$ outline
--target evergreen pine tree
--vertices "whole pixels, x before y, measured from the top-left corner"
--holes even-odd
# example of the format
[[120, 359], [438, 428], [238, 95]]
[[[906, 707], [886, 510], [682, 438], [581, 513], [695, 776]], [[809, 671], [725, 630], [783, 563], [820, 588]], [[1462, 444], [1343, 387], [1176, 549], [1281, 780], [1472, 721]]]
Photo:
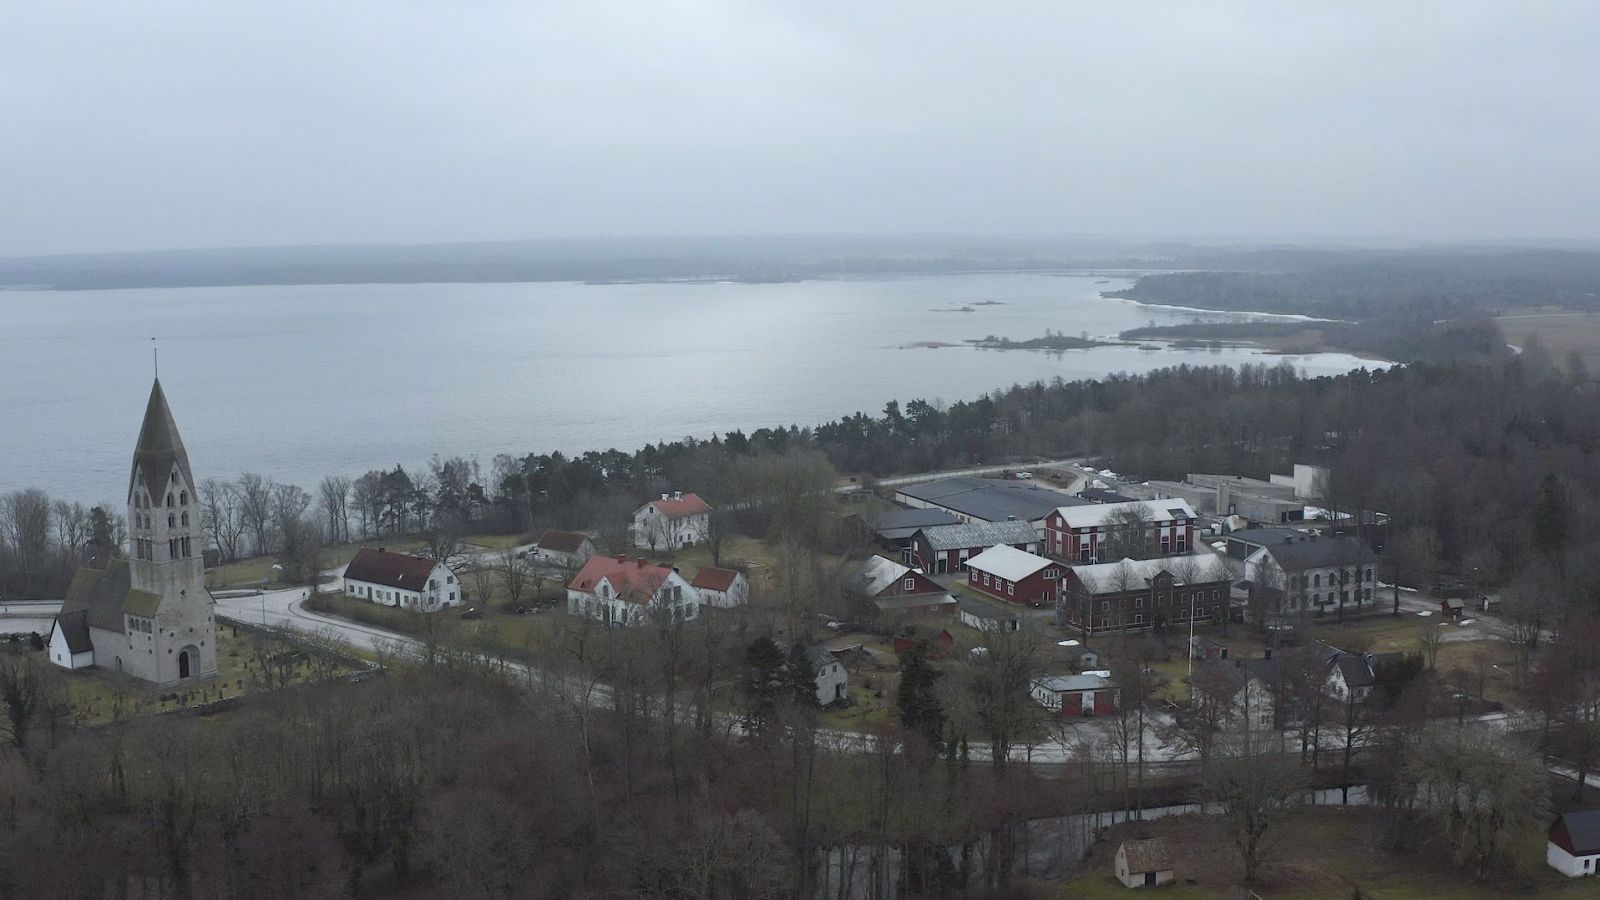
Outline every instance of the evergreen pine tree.
[[817, 700], [816, 673], [808, 651], [801, 642], [797, 641], [792, 644], [786, 661], [784, 685], [786, 697], [799, 708], [809, 708], [818, 706]]
[[901, 677], [897, 699], [900, 708], [902, 725], [908, 730], [922, 735], [932, 745], [937, 747], [941, 739], [945, 713], [936, 692], [936, 683], [940, 673], [927, 661], [927, 644], [922, 640], [903, 654], [901, 662]]
[[770, 637], [760, 637], [750, 644], [745, 653], [745, 660], [748, 678], [747, 685], [747, 710], [745, 720], [746, 728], [753, 734], [759, 734], [774, 715], [785, 681], [786, 660], [782, 651]]

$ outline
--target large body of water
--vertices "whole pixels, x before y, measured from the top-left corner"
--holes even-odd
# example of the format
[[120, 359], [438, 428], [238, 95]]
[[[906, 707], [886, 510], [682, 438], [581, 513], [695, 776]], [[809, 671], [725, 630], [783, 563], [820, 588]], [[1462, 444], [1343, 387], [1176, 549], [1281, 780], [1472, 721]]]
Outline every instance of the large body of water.
[[[968, 399], [1014, 383], [1143, 371], [1180, 363], [1278, 362], [1281, 358], [1245, 349], [1179, 351], [1108, 347], [1062, 353], [907, 347], [922, 342], [956, 343], [992, 334], [1021, 340], [1042, 336], [1046, 329], [1104, 337], [1142, 324], [1188, 322], [1194, 313], [1099, 297], [1127, 283], [1088, 276], [984, 274], [771, 283], [586, 285], [559, 283], [306, 286], [0, 293], [0, 491], [32, 485], [83, 502], [121, 498], [151, 376], [151, 336], [159, 337], [161, 375], [199, 478], [252, 470], [311, 488], [324, 473], [357, 475], [372, 468], [421, 465], [433, 454], [477, 457], [486, 467], [496, 454], [604, 449], [780, 424], [811, 425], [857, 411], [880, 412], [888, 399]], [[1364, 364], [1343, 354], [1287, 357], [1312, 374], [1341, 372]], [[973, 312], [935, 312], [970, 305]]]

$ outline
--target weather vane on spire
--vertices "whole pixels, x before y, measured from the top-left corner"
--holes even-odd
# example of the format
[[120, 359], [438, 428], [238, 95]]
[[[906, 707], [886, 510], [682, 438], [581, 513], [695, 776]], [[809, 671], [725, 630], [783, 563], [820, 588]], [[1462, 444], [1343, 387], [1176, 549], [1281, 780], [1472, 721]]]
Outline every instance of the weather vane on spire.
[[151, 337], [153, 358], [154, 373], [157, 380], [159, 378], [159, 350], [156, 337]]

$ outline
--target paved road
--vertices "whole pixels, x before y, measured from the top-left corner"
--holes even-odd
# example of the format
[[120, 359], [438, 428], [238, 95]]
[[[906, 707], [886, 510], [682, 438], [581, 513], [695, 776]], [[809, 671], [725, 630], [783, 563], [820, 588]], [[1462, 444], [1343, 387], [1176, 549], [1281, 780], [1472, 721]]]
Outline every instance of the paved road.
[[[1032, 471], [1045, 468], [1056, 468], [1081, 464], [1084, 460], [1080, 458], [1042, 461], [1033, 463], [1018, 463], [931, 472], [877, 479], [876, 483], [881, 486], [897, 486], [954, 477], [981, 477], [1001, 474], [1007, 471]], [[839, 485], [834, 489], [840, 493], [854, 492], [862, 489], [862, 484], [853, 482]]]

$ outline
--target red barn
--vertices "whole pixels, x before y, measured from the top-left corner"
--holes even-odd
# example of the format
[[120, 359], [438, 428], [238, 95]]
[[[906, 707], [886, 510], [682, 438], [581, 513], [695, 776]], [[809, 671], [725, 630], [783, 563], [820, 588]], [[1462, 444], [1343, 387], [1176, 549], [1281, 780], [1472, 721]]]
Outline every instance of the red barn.
[[1183, 500], [1159, 500], [1060, 507], [1045, 517], [1045, 551], [1055, 557], [1084, 563], [1099, 562], [1134, 554], [1134, 549], [1167, 555], [1188, 553], [1194, 545], [1196, 517], [1194, 510]]
[[892, 642], [893, 650], [896, 655], [901, 655], [921, 643], [926, 642], [928, 646], [927, 656], [932, 659], [942, 659], [954, 645], [954, 639], [948, 630], [941, 630], [938, 635], [931, 638], [924, 638], [916, 636], [904, 635], [895, 637]]
[[853, 578], [846, 581], [846, 587], [851, 596], [852, 615], [863, 624], [890, 627], [912, 620], [932, 616], [954, 616], [957, 611], [956, 601], [945, 589], [920, 572], [880, 556], [873, 556], [867, 560]]
[[1009, 603], [1024, 603], [1037, 606], [1055, 603], [1057, 582], [1061, 573], [1060, 563], [1005, 545], [1000, 545], [988, 549], [967, 561], [969, 587]]

